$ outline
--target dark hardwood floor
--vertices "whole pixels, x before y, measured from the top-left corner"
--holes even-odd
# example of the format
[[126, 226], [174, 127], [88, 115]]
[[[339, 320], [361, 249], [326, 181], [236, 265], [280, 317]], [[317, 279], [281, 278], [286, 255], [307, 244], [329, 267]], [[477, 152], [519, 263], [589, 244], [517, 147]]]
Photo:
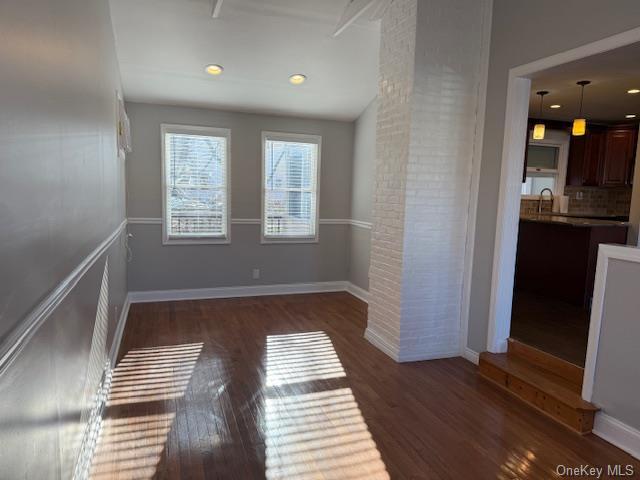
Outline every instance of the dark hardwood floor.
[[516, 290], [514, 293], [510, 336], [526, 344], [534, 347], [584, 368], [585, 363], [590, 317], [590, 312], [586, 309], [536, 294]]
[[534, 411], [477, 376], [476, 367], [462, 358], [397, 364], [363, 339], [367, 305], [345, 293], [135, 304], [131, 308], [91, 476], [96, 479], [139, 479], [143, 478], [224, 479], [472, 479], [557, 478], [556, 466], [632, 464], [639, 473], [640, 463], [596, 436], [579, 436]]

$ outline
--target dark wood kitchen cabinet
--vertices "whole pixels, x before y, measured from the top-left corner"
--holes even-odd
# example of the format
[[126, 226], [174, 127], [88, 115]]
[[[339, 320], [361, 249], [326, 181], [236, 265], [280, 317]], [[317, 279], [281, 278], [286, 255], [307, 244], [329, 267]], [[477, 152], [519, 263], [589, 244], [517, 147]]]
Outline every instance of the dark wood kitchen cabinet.
[[607, 129], [602, 127], [592, 126], [586, 135], [582, 136], [571, 136], [569, 152], [567, 175], [567, 185], [578, 186], [600, 186], [602, 161], [604, 157]]
[[593, 125], [588, 127], [588, 132], [585, 136], [571, 137], [567, 172], [567, 185], [576, 186], [601, 186], [612, 187], [629, 185], [632, 183], [638, 130], [637, 126], [624, 126], [606, 127]]
[[601, 186], [620, 186], [631, 185], [633, 178], [633, 170], [635, 159], [637, 136], [637, 127], [627, 128], [611, 128], [607, 130], [603, 163]]

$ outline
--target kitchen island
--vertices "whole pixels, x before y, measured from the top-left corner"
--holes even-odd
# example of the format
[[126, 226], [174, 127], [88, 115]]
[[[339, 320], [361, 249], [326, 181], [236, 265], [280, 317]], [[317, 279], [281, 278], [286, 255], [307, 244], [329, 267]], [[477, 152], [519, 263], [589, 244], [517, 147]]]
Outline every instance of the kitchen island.
[[521, 215], [520, 220], [515, 278], [515, 289], [566, 302], [578, 306], [589, 308], [593, 292], [598, 249], [599, 244], [626, 244], [628, 223], [617, 221], [577, 217], [568, 215], [538, 214], [536, 215]]

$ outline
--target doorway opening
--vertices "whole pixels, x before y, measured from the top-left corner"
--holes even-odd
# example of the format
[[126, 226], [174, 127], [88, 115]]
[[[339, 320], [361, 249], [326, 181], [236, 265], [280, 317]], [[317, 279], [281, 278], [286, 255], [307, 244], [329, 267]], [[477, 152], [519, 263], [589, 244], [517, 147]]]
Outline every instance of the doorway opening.
[[[496, 353], [506, 352], [510, 336], [580, 367], [584, 366], [588, 351], [595, 354], [598, 345], [588, 346], [591, 303], [598, 245], [605, 243], [638, 244], [640, 189], [633, 189], [635, 172], [640, 95], [627, 92], [640, 88], [640, 69], [633, 60], [640, 51], [640, 28], [630, 31], [510, 70], [506, 115], [500, 193], [488, 338], [488, 351]], [[575, 83], [582, 80], [592, 80], [585, 90], [583, 117], [587, 119], [586, 135], [572, 135], [573, 120], [579, 117], [580, 86]], [[539, 123], [545, 124], [545, 139], [533, 140], [532, 128]], [[539, 109], [539, 91], [546, 91], [543, 110]]]

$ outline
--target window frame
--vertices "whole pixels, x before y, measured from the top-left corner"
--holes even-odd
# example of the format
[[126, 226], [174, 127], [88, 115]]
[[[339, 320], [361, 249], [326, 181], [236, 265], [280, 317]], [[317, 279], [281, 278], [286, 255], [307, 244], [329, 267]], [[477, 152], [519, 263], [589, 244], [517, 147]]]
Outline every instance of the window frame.
[[[531, 145], [554, 147], [558, 149], [558, 164], [557, 169], [544, 169], [533, 167], [527, 167], [524, 177], [526, 178], [528, 173], [553, 174], [556, 178], [556, 191], [552, 192], [555, 197], [564, 195], [564, 191], [566, 184], [566, 180], [568, 164], [568, 158], [570, 138], [569, 134], [560, 130], [547, 130], [545, 133], [545, 139], [541, 140], [537, 140], [533, 139], [533, 130], [530, 130], [530, 136], [527, 148]], [[541, 195], [521, 194], [521, 199], [530, 200], [538, 200]]]
[[[161, 124], [161, 166], [162, 210], [162, 245], [187, 245], [230, 244], [231, 240], [231, 129], [227, 128], [171, 124]], [[169, 235], [167, 212], [167, 175], [166, 140], [166, 134], [186, 134], [217, 137], [224, 137], [226, 141], [225, 165], [226, 169], [225, 182], [226, 235], [222, 236], [211, 235], [205, 236], [182, 236], [178, 237]]]
[[[261, 244], [285, 244], [308, 243], [319, 243], [320, 207], [320, 184], [322, 149], [322, 136], [318, 135], [268, 131], [263, 131], [261, 137]], [[268, 140], [290, 142], [317, 144], [316, 172], [315, 179], [315, 221], [314, 235], [310, 236], [269, 236], [265, 234], [266, 226], [266, 204], [265, 200], [266, 196], [265, 171], [266, 165], [266, 143]]]

